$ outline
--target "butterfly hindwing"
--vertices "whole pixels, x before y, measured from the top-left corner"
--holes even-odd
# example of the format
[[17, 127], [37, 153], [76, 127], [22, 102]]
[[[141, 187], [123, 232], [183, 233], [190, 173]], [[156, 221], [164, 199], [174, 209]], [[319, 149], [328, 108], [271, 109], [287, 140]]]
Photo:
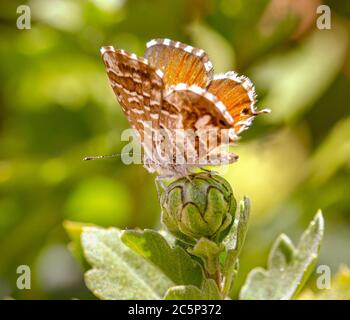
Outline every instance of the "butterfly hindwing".
[[236, 73], [231, 71], [226, 73], [226, 74], [214, 76], [213, 80], [209, 84], [207, 90], [216, 96], [219, 100], [223, 102], [234, 121], [233, 127], [237, 135], [249, 127], [255, 116], [262, 112], [266, 112], [266, 110], [258, 111], [255, 109], [256, 99], [256, 95], [254, 86], [250, 79], [244, 76], [240, 76]]
[[[180, 84], [169, 89], [165, 97], [160, 117], [160, 122], [169, 132], [170, 139], [175, 144], [178, 149], [186, 147], [185, 157], [188, 163], [197, 164], [201, 161], [207, 165], [210, 165], [209, 156], [215, 156], [214, 152], [220, 152], [219, 146], [228, 145], [232, 137], [229, 136], [231, 127], [233, 123], [233, 119], [227, 111], [225, 105], [213, 95], [205, 90], [195, 85], [189, 86], [185, 84]], [[179, 140], [179, 137], [175, 137], [175, 129], [183, 129], [184, 135], [183, 140]], [[227, 129], [225, 132], [221, 129]], [[237, 160], [235, 158], [232, 162]]]

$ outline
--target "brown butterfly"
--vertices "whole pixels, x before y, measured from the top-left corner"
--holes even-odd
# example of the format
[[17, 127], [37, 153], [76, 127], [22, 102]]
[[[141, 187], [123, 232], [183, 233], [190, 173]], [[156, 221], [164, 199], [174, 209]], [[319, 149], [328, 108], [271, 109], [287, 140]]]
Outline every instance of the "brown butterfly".
[[[149, 172], [156, 172], [163, 177], [185, 176], [193, 172], [193, 168], [233, 163], [239, 158], [229, 151], [222, 151], [222, 147], [230, 145], [238, 136], [241, 132], [250, 126], [255, 116], [268, 110], [255, 110], [256, 98], [255, 88], [249, 79], [232, 71], [223, 74], [213, 75], [213, 66], [204, 50], [200, 49], [178, 42], [167, 39], [154, 39], [147, 43], [147, 48], [143, 58], [129, 53], [121, 49], [115, 49], [111, 46], [102, 47], [101, 53], [111, 85], [122, 108], [131, 126], [135, 130], [145, 153], [144, 165]], [[176, 156], [182, 154], [181, 160]]]

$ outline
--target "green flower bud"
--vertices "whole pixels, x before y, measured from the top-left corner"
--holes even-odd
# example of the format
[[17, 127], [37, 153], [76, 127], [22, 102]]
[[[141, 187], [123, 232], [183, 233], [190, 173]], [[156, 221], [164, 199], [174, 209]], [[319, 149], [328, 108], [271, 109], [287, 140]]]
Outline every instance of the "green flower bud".
[[207, 173], [199, 173], [186, 177], [180, 178], [169, 185], [163, 193], [160, 200], [162, 209], [162, 221], [168, 229], [175, 237], [188, 243], [194, 243], [203, 236], [213, 241], [218, 242], [222, 241], [228, 233], [233, 223], [236, 209], [236, 203], [231, 186], [226, 180], [217, 175], [211, 175]]

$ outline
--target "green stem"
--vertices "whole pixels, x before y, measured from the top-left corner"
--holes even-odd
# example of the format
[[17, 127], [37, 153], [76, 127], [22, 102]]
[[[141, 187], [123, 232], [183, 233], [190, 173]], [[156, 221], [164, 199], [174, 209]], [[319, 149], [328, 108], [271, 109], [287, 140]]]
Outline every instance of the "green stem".
[[224, 280], [223, 288], [222, 291], [225, 296], [227, 296], [231, 290], [233, 285], [234, 280], [237, 273], [238, 265], [238, 260], [237, 260], [235, 252], [232, 250], [228, 250], [223, 269], [225, 275]]

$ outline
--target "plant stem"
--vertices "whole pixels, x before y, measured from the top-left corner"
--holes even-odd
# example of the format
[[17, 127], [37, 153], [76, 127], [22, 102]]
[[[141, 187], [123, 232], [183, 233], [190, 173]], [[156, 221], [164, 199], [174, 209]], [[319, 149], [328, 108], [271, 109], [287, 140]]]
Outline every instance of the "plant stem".
[[220, 292], [222, 291], [221, 284], [221, 273], [219, 269], [218, 268], [214, 276], [216, 277], [214, 279], [218, 287]]

